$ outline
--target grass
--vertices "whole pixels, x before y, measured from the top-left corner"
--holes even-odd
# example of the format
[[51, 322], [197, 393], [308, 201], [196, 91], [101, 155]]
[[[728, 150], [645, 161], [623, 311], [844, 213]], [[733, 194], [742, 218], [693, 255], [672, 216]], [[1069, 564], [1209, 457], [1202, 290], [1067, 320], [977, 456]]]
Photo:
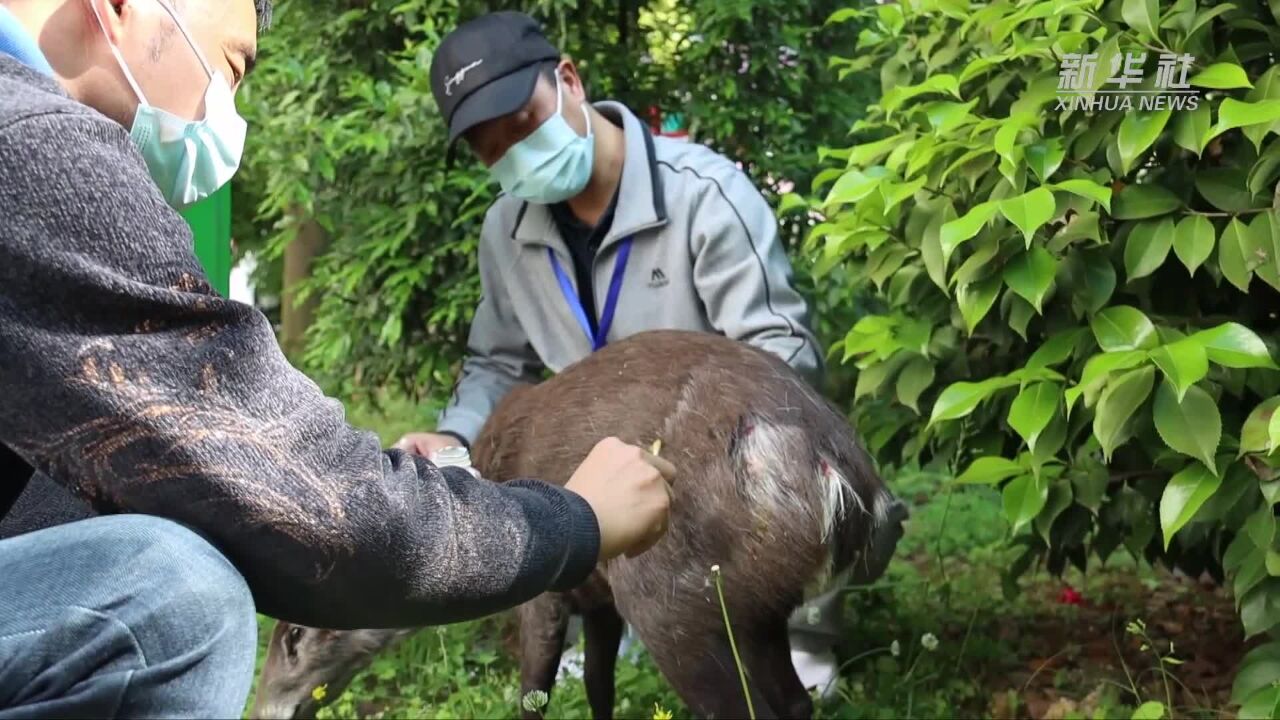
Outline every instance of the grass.
[[[1059, 580], [1040, 573], [1024, 579], [1020, 594], [1006, 598], [1000, 572], [1012, 562], [999, 494], [985, 486], [950, 490], [943, 475], [915, 471], [894, 477], [890, 485], [913, 509], [906, 533], [885, 576], [872, 587], [852, 589], [846, 594], [845, 633], [838, 651], [843, 663], [834, 699], [817, 704], [818, 718], [875, 718], [1032, 717], [1053, 720], [1129, 717], [1148, 700], [1173, 707], [1176, 718], [1231, 717], [1227, 703], [1231, 676], [1246, 647], [1228, 594], [1118, 558], [1084, 576], [1074, 572]], [[320, 718], [516, 718], [520, 702], [513, 619], [509, 613], [483, 620], [423, 630], [376, 660], [343, 695], [321, 711]], [[647, 655], [618, 660], [616, 714], [619, 718], [690, 717]], [[357, 409], [350, 416], [359, 425], [378, 428], [387, 445], [405, 432], [430, 426], [432, 413], [392, 402], [380, 413]], [[560, 679], [543, 713], [548, 718], [590, 718], [582, 680]], [[270, 621], [262, 623], [264, 641], [270, 631]]]

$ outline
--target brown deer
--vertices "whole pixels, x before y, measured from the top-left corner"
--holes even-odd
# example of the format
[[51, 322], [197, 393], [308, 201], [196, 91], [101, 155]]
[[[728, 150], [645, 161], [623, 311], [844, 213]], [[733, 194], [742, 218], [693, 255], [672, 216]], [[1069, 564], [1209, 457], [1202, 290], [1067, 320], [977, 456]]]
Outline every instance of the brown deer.
[[[719, 565], [728, 614], [757, 717], [808, 718], [813, 703], [791, 665], [787, 622], [809, 589], [816, 589], [837, 570], [872, 578], [882, 572], [900, 532], [892, 515], [901, 508], [883, 484], [845, 419], [780, 359], [742, 343], [707, 333], [652, 330], [609, 345], [543, 383], [513, 390], [489, 418], [473, 447], [474, 464], [485, 478], [499, 482], [526, 476], [564, 484], [595, 443], [609, 435], [647, 448], [660, 439], [660, 454], [676, 466], [668, 532], [658, 544], [638, 557], [612, 559], [572, 593], [546, 593], [517, 608], [522, 695], [536, 689], [551, 694], [571, 613], [582, 615], [585, 640], [584, 676], [591, 712], [597, 720], [612, 717], [615, 663], [624, 622], [629, 622], [669, 683], [696, 715], [713, 718], [747, 718], [748, 710], [710, 568]], [[280, 622], [272, 635], [252, 717], [309, 717], [318, 707], [311, 690], [326, 683], [328, 700], [337, 696], [373, 655], [417, 629], [339, 631], [308, 628]]]

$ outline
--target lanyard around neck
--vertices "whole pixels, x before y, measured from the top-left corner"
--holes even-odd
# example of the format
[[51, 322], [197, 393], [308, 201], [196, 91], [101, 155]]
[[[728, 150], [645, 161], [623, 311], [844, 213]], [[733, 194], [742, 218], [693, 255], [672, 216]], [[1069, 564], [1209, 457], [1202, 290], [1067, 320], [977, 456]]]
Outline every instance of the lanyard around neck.
[[548, 256], [562, 292], [571, 309], [591, 344], [593, 353], [605, 346], [616, 308], [633, 238], [629, 237], [620, 243], [602, 315], [597, 330], [593, 333], [584, 307], [569, 277], [559, 263], [553, 250], [548, 247]]

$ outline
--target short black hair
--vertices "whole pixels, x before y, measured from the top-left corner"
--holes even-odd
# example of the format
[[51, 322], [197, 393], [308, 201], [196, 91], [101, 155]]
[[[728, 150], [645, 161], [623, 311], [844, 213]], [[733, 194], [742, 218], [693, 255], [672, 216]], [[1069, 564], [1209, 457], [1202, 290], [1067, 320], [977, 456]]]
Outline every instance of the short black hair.
[[258, 19], [259, 31], [266, 31], [271, 25], [273, 10], [272, 0], [255, 0], [255, 8]]

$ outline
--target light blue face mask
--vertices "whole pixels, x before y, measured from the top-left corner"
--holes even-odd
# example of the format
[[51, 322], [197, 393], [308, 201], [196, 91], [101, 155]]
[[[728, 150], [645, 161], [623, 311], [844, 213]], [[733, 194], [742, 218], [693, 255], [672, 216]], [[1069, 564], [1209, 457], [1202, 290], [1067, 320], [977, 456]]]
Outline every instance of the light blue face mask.
[[[171, 206], [182, 209], [203, 199], [225, 185], [235, 174], [241, 161], [247, 126], [236, 110], [231, 90], [222, 74], [213, 71], [181, 20], [164, 0], [156, 0], [169, 14], [195, 54], [209, 79], [204, 98], [205, 116], [202, 120], [188, 120], [150, 105], [114, 43], [109, 43], [119, 65], [139, 100], [130, 133], [133, 142], [143, 156], [151, 176]], [[102, 19], [98, 14], [98, 21], [106, 35]]]
[[556, 76], [557, 100], [556, 112], [527, 137], [514, 145], [492, 166], [490, 172], [506, 192], [520, 199], [539, 204], [552, 204], [572, 198], [585, 188], [590, 178], [594, 156], [594, 136], [591, 130], [591, 118], [584, 104], [582, 109], [587, 125], [587, 136], [579, 136], [562, 116], [563, 96], [558, 72]]

